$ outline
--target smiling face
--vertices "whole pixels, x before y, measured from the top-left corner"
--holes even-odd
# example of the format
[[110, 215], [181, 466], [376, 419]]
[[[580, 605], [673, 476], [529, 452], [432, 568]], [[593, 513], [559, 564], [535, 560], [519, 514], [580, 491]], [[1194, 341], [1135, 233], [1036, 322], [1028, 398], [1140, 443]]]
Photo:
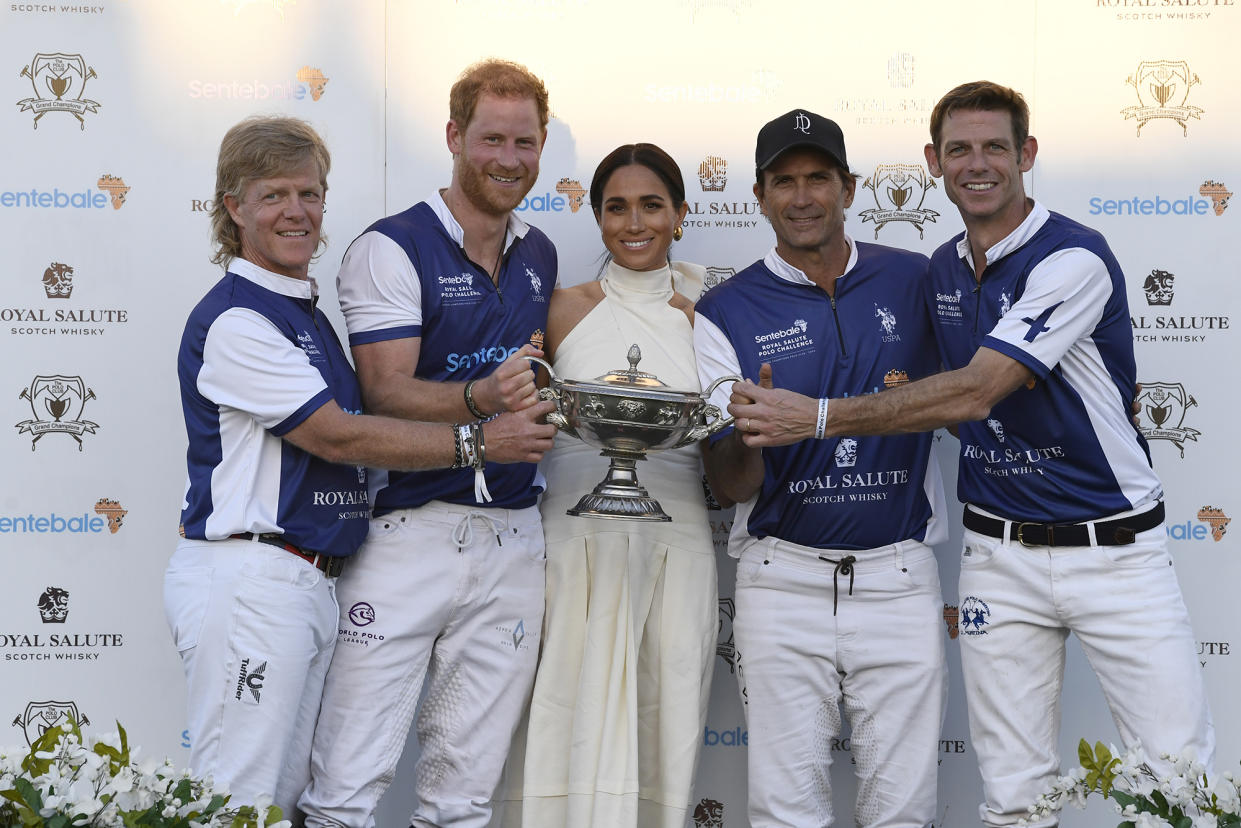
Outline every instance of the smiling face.
[[609, 178], [603, 190], [603, 203], [597, 217], [604, 244], [617, 264], [630, 270], [643, 271], [655, 270], [666, 265], [675, 227], [683, 220], [688, 208], [686, 203], [675, 204], [665, 184], [655, 172], [639, 163], [616, 168]]
[[852, 204], [856, 183], [852, 176], [844, 175], [825, 152], [810, 148], [794, 148], [783, 153], [762, 171], [763, 186], [755, 185], [754, 192], [777, 237], [776, 250], [786, 262], [799, 267], [807, 253], [820, 253], [844, 242], [844, 210]]
[[924, 151], [931, 174], [944, 179], [946, 195], [957, 206], [971, 235], [986, 234], [993, 244], [1019, 226], [1028, 212], [1022, 174], [1032, 169], [1038, 145], [1031, 135], [1018, 145], [1015, 137], [1010, 113], [998, 110], [957, 110], [944, 118], [938, 147], [928, 144]]
[[225, 194], [225, 207], [240, 233], [241, 257], [267, 270], [294, 278], [307, 279], [310, 260], [318, 248], [323, 214], [324, 190], [318, 165], [312, 160], [308, 159], [283, 175], [250, 181], [243, 187], [240, 199]]
[[483, 213], [497, 216], [506, 214], [518, 206], [534, 184], [539, 172], [539, 160], [545, 137], [535, 101], [529, 98], [512, 98], [483, 94], [479, 99], [468, 125], [461, 131], [456, 121], [450, 121], [447, 130], [448, 145], [455, 157], [453, 187], [458, 188], [472, 207]]

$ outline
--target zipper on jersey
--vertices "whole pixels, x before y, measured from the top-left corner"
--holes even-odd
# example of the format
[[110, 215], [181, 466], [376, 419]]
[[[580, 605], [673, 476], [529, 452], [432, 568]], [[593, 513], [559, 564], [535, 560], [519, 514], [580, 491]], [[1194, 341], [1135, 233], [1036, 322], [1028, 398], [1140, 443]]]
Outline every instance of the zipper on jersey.
[[832, 311], [833, 318], [841, 353], [841, 355], [847, 357], [848, 355], [838, 313], [835, 299], [833, 295], [828, 295], [829, 301]]

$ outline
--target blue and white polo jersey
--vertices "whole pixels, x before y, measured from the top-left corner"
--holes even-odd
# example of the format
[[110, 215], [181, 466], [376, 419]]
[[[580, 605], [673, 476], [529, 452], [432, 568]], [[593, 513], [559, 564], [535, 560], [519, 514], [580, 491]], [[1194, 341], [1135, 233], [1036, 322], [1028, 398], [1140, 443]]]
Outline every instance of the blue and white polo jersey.
[[181, 518], [186, 538], [216, 540], [241, 532], [281, 533], [288, 542], [307, 550], [337, 556], [352, 555], [366, 537], [370, 510], [365, 467], [335, 464], [311, 455], [282, 438], [322, 406], [333, 401], [349, 413], [361, 413], [361, 394], [353, 371], [329, 320], [315, 307], [314, 283], [269, 272], [243, 259], [233, 259], [226, 274], [195, 307], [187, 320], [178, 355], [178, 373], [188, 441], [188, 484]]
[[[694, 340], [699, 373], [704, 387], [715, 377], [734, 373], [756, 380], [762, 362], [772, 364], [774, 385], [816, 398], [867, 395], [935, 373], [940, 365], [923, 298], [928, 259], [918, 254], [850, 240], [850, 260], [831, 297], [775, 252], [707, 292], [696, 305]], [[924, 433], [889, 436], [848, 436], [825, 440], [807, 440], [785, 447], [763, 449], [764, 483], [753, 501], [739, 505], [730, 552], [739, 555], [746, 534], [758, 539], [769, 535], [814, 548], [868, 549], [908, 539], [937, 543], [946, 537], [944, 492], [939, 470], [930, 451], [932, 435]], [[725, 383], [711, 398], [722, 409], [727, 405], [731, 386]], [[720, 440], [732, 429], [725, 429], [710, 439]]]
[[990, 348], [1022, 363], [1037, 377], [1032, 387], [1020, 388], [996, 405], [985, 420], [960, 424], [961, 453], [958, 497], [1005, 518], [1046, 522], [1083, 521], [1137, 508], [1157, 500], [1163, 494], [1144, 438], [1130, 419], [1130, 401], [1135, 393], [1136, 369], [1123, 272], [1100, 233], [1038, 205], [1015, 231], [988, 251], [981, 284], [974, 277], [968, 239], [963, 234], [941, 246], [932, 257], [927, 294], [946, 368], [966, 366], [980, 346]]
[[[421, 338], [415, 376], [423, 380], [459, 382], [483, 378], [527, 342], [541, 342], [546, 328], [548, 303], [557, 278], [557, 258], [554, 246], [543, 233], [511, 215], [497, 285], [484, 270], [467, 258], [463, 249], [464, 233], [437, 192], [429, 200], [376, 222], [348, 248], [338, 278], [338, 293], [352, 346], [397, 339]], [[473, 470], [439, 470], [408, 472], [387, 471], [387, 484], [375, 495], [375, 514], [420, 506], [431, 500], [468, 505], [475, 504]], [[485, 471], [492, 508], [523, 508], [533, 505], [544, 486], [535, 464], [489, 464]]]

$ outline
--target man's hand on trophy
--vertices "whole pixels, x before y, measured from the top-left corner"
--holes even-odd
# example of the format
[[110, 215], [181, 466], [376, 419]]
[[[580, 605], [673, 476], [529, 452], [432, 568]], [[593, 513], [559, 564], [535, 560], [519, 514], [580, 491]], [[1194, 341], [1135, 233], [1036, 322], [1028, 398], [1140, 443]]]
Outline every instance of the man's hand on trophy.
[[728, 411], [736, 420], [736, 428], [746, 446], [755, 447], [787, 445], [814, 436], [817, 416], [817, 401], [786, 389], [774, 388], [771, 365], [765, 362], [760, 368], [758, 385], [746, 380], [734, 384]]
[[487, 377], [475, 383], [472, 390], [473, 399], [478, 410], [488, 415], [503, 411], [519, 411], [538, 403], [535, 375], [527, 358], [531, 356], [542, 357], [544, 352], [527, 343], [502, 363]]
[[483, 425], [483, 436], [487, 461], [502, 463], [530, 462], [535, 464], [542, 459], [544, 453], [552, 448], [556, 430], [554, 426], [545, 423], [544, 418], [555, 409], [555, 403], [550, 401], [537, 401], [519, 411], [503, 413]]

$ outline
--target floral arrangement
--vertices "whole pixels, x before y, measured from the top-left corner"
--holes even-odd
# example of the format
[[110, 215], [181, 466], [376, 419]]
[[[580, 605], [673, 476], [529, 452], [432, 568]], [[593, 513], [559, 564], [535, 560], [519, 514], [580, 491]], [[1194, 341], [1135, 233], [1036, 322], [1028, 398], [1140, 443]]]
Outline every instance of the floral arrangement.
[[1096, 792], [1113, 801], [1113, 806], [1122, 819], [1117, 828], [1241, 828], [1241, 784], [1230, 772], [1209, 781], [1202, 765], [1192, 757], [1164, 756], [1173, 766], [1169, 776], [1157, 776], [1135, 748], [1120, 756], [1114, 755], [1116, 749], [1097, 742], [1093, 748], [1082, 738], [1078, 748], [1079, 766], [1060, 778], [1031, 808], [1023, 824], [1043, 819], [1060, 811], [1067, 800], [1078, 808], [1085, 808], [1087, 796]]
[[149, 760], [136, 764], [124, 730], [118, 723], [118, 733], [85, 737], [73, 721], [46, 730], [27, 752], [0, 749], [0, 828], [68, 828], [72, 826], [96, 826], [113, 828], [290, 828], [291, 823], [283, 819], [279, 808], [265, 802], [230, 809], [227, 791], [214, 789], [211, 781], [192, 778], [188, 772], [177, 772], [167, 759], [161, 765]]

